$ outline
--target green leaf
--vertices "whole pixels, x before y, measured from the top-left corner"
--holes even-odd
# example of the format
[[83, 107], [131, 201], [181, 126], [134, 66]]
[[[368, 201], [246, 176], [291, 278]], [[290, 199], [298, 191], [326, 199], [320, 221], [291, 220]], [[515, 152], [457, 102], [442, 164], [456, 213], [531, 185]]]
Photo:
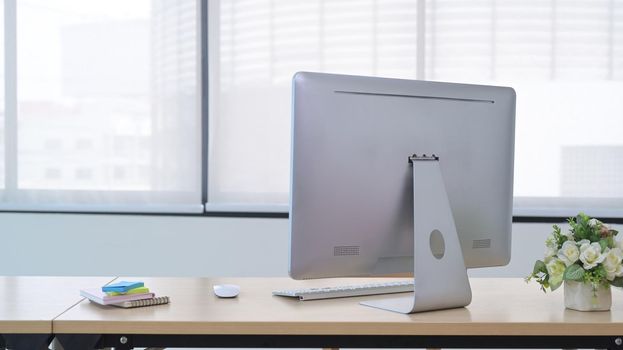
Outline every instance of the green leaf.
[[581, 212], [578, 214], [579, 222], [586, 223], [588, 223], [590, 221], [590, 217], [584, 213], [582, 212]]
[[617, 277], [612, 281], [610, 283], [611, 285], [617, 287], [623, 287], [623, 277]]
[[543, 261], [539, 260], [538, 259], [535, 263], [533, 270], [533, 275], [535, 275], [539, 273], [539, 272], [546, 273], [547, 273], [547, 269], [545, 264]]
[[583, 268], [580, 265], [576, 264], [572, 264], [566, 268], [563, 277], [564, 280], [575, 281], [583, 281], [584, 276], [585, 272]]
[[594, 269], [593, 273], [597, 280], [595, 281], [597, 282], [601, 282], [606, 280], [606, 278], [607, 274], [603, 265], [604, 264], [601, 264], [594, 268]]
[[549, 284], [552, 291], [556, 290], [562, 284], [563, 280], [563, 278], [562, 277], [558, 277], [554, 279], [551, 279], [550, 277]]
[[560, 236], [562, 236], [561, 228], [557, 225], [553, 225], [553, 231], [552, 233], [557, 240]]
[[599, 242], [601, 239], [601, 235], [599, 233], [593, 232], [589, 235], [589, 240], [592, 242]]
[[601, 239], [600, 241], [599, 239], [599, 245], [601, 246], [601, 250], [603, 253], [608, 246], [608, 241], [605, 239]]
[[575, 228], [576, 226], [575, 219], [570, 217], [570, 218], [567, 219], [567, 222], [570, 227], [570, 232], [574, 234], [575, 236]]

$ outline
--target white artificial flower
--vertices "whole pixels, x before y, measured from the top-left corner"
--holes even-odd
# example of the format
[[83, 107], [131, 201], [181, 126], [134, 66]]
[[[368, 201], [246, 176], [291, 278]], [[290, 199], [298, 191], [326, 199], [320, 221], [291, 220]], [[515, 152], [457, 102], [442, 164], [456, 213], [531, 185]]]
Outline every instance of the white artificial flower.
[[623, 276], [623, 267], [621, 263], [623, 259], [623, 252], [619, 247], [611, 249], [607, 248], [604, 252], [605, 260], [604, 258], [603, 264], [606, 274], [607, 279], [611, 281], [616, 277], [620, 277]]
[[617, 265], [611, 268], [605, 268], [606, 273], [606, 277], [609, 281], [613, 281], [616, 277], [620, 277], [623, 276], [623, 266], [620, 264]]
[[557, 255], [558, 257], [567, 267], [575, 263], [579, 259], [580, 251], [575, 242], [571, 241], [565, 241], [560, 249], [558, 250]]
[[573, 242], [575, 240], [574, 235], [572, 232], [568, 231], [569, 232], [564, 233], [564, 236], [566, 236], [568, 241], [572, 241]]
[[545, 241], [545, 244], [546, 248], [544, 254], [544, 262], [546, 263], [551, 260], [552, 257], [556, 256], [558, 249], [557, 242], [555, 237], [554, 234], [550, 234]]
[[546, 268], [549, 276], [549, 280], [551, 284], [558, 284], [562, 281], [564, 272], [566, 268], [565, 264], [561, 260], [556, 258], [552, 258], [547, 264], [546, 262]]
[[605, 259], [605, 255], [601, 254], [601, 247], [598, 242], [591, 243], [587, 240], [583, 240], [579, 242], [580, 244], [580, 255], [579, 259], [582, 261], [584, 270], [588, 270], [595, 267]]
[[550, 261], [554, 256], [555, 258], [558, 251], [556, 247], [552, 247], [546, 246], [545, 252], [544, 255], [544, 262], [546, 263]]
[[617, 247], [623, 251], [623, 240], [619, 240], [617, 243]]
[[577, 242], [578, 246], [581, 246], [585, 244], [590, 244], [590, 241], [587, 239], [582, 239], [584, 240], [579, 240], [581, 241]]
[[609, 264], [610, 265], [616, 264], [620, 264], [623, 259], [623, 252], [620, 248], [616, 247], [611, 249], [607, 248], [604, 252], [605, 257], [604, 264], [605, 265]]
[[601, 222], [594, 218], [593, 218], [589, 220], [589, 226], [594, 227], [599, 223]]
[[553, 235], [555, 234], [550, 234], [545, 241], [546, 247], [556, 248], [557, 250], [557, 241], [555, 236]]

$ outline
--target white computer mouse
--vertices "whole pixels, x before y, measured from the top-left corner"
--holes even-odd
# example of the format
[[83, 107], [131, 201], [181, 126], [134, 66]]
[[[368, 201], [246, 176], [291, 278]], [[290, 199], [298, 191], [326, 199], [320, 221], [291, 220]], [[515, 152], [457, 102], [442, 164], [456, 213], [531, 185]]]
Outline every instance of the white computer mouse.
[[240, 288], [238, 285], [228, 284], [222, 284], [220, 285], [214, 285], [213, 288], [215, 295], [221, 298], [233, 298], [237, 296], [240, 292]]

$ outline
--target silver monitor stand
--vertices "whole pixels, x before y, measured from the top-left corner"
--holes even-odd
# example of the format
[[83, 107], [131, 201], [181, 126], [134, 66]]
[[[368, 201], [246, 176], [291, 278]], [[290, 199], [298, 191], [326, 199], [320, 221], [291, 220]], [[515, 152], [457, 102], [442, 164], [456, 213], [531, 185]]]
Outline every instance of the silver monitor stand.
[[467, 306], [471, 301], [472, 295], [461, 247], [447, 193], [439, 165], [439, 156], [418, 156], [414, 154], [408, 158], [413, 167], [414, 215], [414, 279], [415, 284], [414, 293], [407, 297], [395, 297], [362, 302], [363, 305], [401, 313], [410, 313]]

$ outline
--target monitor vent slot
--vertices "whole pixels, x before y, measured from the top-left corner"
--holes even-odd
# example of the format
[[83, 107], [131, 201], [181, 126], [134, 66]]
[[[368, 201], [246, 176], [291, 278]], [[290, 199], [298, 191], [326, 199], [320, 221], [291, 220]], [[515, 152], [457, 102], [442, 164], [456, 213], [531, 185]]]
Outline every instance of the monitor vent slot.
[[335, 246], [334, 249], [334, 256], [356, 256], [360, 254], [360, 246]]
[[490, 248], [491, 246], [491, 239], [481, 239], [479, 240], [473, 240], [473, 243], [472, 248], [475, 249], [486, 248]]
[[358, 91], [338, 90], [334, 90], [334, 93], [342, 94], [361, 95], [366, 95], [386, 97], [412, 98], [421, 99], [433, 100], [452, 101], [462, 102], [481, 103], [488, 103], [493, 104], [496, 102], [493, 100], [480, 99], [472, 98], [462, 98], [456, 97], [438, 96], [416, 95], [400, 94], [390, 93], [372, 92]]

